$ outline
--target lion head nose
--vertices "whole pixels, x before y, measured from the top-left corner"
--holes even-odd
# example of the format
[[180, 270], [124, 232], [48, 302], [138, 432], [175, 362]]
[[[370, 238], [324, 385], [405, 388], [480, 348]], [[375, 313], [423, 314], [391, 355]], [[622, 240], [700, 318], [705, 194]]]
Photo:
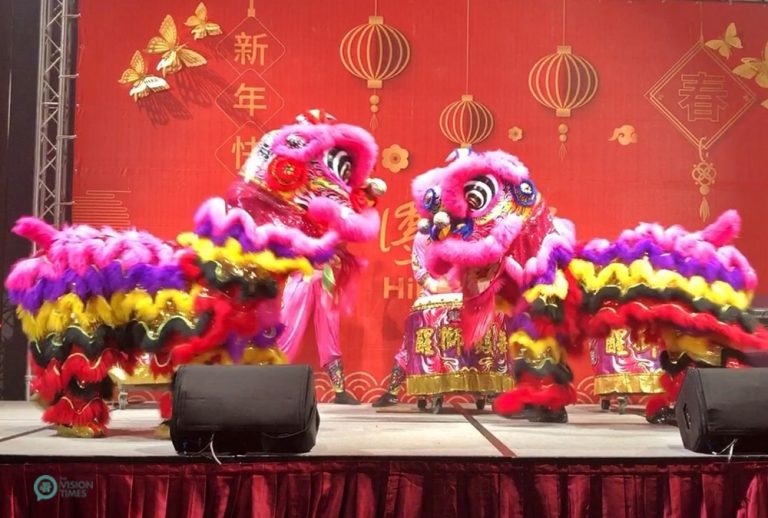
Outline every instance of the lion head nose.
[[439, 211], [434, 215], [433, 219], [433, 223], [438, 229], [442, 229], [450, 225], [451, 219], [447, 212], [443, 211]]

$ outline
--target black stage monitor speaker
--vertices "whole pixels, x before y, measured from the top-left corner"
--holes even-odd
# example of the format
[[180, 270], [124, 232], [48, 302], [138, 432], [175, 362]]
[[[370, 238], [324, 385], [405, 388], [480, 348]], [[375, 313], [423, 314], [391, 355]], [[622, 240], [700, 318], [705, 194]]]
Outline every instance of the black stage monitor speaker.
[[744, 453], [768, 453], [768, 368], [728, 369], [714, 368], [709, 369], [689, 369], [676, 402], [676, 416], [684, 446], [690, 450], [703, 453], [722, 452], [729, 449], [733, 442], [733, 452]]
[[220, 454], [276, 453], [304, 453], [314, 448], [319, 422], [312, 369], [307, 365], [271, 365], [261, 366], [187, 365], [181, 367], [175, 375], [173, 394], [173, 410], [171, 422], [171, 438], [176, 451], [183, 454], [195, 454], [211, 449]]

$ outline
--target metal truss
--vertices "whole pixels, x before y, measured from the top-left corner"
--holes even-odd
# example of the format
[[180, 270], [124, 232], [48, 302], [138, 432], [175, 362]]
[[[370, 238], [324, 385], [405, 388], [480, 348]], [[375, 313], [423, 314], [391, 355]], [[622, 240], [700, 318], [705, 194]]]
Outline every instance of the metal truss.
[[66, 220], [66, 209], [70, 203], [66, 200], [71, 161], [72, 140], [77, 136], [73, 134], [74, 96], [74, 85], [76, 61], [76, 18], [77, 0], [42, 0], [40, 19], [40, 39], [38, 73], [38, 103], [36, 133], [35, 172], [33, 198], [33, 215], [58, 226]]
[[[57, 226], [67, 221], [68, 206], [72, 204], [68, 200], [68, 186], [72, 165], [71, 154], [73, 140], [77, 137], [74, 133], [74, 81], [76, 77], [77, 44], [76, 21], [79, 16], [77, 12], [77, 0], [42, 0], [40, 15], [37, 108], [33, 200], [33, 215]], [[3, 324], [14, 321], [10, 304], [3, 304]], [[30, 399], [30, 388], [31, 376], [28, 364], [25, 385], [26, 398]]]

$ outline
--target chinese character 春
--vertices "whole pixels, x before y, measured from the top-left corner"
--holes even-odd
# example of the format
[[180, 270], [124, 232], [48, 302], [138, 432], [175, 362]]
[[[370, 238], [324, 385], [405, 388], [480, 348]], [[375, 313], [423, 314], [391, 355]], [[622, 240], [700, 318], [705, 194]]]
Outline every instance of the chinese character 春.
[[239, 135], [238, 135], [232, 145], [231, 151], [235, 156], [235, 167], [238, 171], [244, 162], [256, 146], [259, 143], [254, 135], [249, 139], [244, 139]]
[[267, 43], [259, 43], [260, 38], [266, 38], [266, 34], [250, 35], [243, 32], [235, 36], [235, 61], [243, 65], [247, 63], [254, 65], [258, 57], [259, 66], [264, 66], [264, 62], [265, 52], [268, 47]]
[[[387, 235], [387, 230], [390, 213], [390, 208], [385, 208], [382, 214], [382, 219], [380, 235], [380, 250], [385, 253], [390, 251], [394, 247], [402, 247], [410, 256], [411, 248], [410, 244], [413, 240], [417, 231], [417, 225], [420, 218], [413, 201], [411, 201], [400, 205], [394, 209], [394, 217], [398, 222], [397, 230], [400, 234], [400, 237], [388, 243]], [[410, 258], [394, 260], [396, 265], [406, 265], [410, 264]]]
[[234, 108], [248, 110], [250, 116], [253, 116], [256, 110], [264, 110], [267, 108], [266, 104], [261, 104], [265, 99], [264, 95], [265, 91], [265, 87], [259, 87], [247, 86], [242, 82], [235, 93], [238, 102], [233, 105]]
[[726, 100], [728, 93], [725, 89], [725, 76], [710, 75], [704, 72], [699, 72], [694, 74], [685, 74], [681, 76], [682, 87], [678, 92], [681, 98], [678, 105], [687, 112], [688, 121], [701, 120], [715, 122], [720, 122], [720, 112], [729, 106]]

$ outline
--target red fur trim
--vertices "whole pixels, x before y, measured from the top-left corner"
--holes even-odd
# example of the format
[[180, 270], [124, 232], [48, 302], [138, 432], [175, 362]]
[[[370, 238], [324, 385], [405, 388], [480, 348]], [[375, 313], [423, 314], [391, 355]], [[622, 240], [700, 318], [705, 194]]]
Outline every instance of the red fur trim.
[[660, 378], [660, 384], [665, 391], [668, 399], [671, 404], [675, 402], [680, 391], [683, 383], [687, 374], [687, 369], [686, 369], [673, 376], [668, 374], [666, 374]]
[[96, 398], [86, 402], [70, 396], [64, 396], [57, 402], [45, 410], [42, 417], [43, 421], [53, 424], [69, 426], [85, 426], [95, 424], [101, 426], [108, 424], [110, 418], [109, 409], [103, 400]]
[[171, 418], [172, 412], [172, 392], [165, 392], [160, 395], [157, 401], [159, 408], [161, 417], [163, 420], [167, 420]]
[[651, 302], [632, 301], [617, 308], [606, 307], [601, 309], [588, 320], [587, 333], [591, 336], [604, 336], [612, 329], [623, 327], [631, 327], [636, 324], [659, 324], [663, 323], [702, 334], [713, 333], [720, 336], [730, 343], [732, 347], [739, 350], [752, 349], [768, 349], [768, 335], [765, 329], [760, 328], [753, 334], [747, 333], [737, 324], [725, 324], [709, 313], [693, 313], [681, 305], [673, 303], [666, 303], [655, 305]]
[[175, 367], [169, 352], [160, 352], [151, 356], [149, 366], [150, 372], [155, 376], [159, 376], [172, 374]]
[[646, 417], [652, 417], [657, 414], [660, 410], [668, 405], [668, 399], [666, 395], [660, 394], [662, 395], [655, 395], [650, 398], [646, 404], [645, 413]]
[[61, 376], [63, 385], [66, 386], [73, 377], [79, 381], [93, 383], [99, 382], [108, 376], [108, 371], [118, 363], [121, 357], [121, 353], [113, 349], [105, 349], [99, 357], [92, 361], [87, 358], [84, 354], [75, 352], [66, 358], [61, 369]]
[[467, 346], [473, 346], [483, 338], [494, 321], [496, 314], [495, 293], [490, 288], [482, 293], [472, 298], [465, 298], [462, 306], [461, 315], [461, 324], [462, 334], [464, 341]]
[[564, 324], [568, 333], [573, 339], [577, 343], [583, 342], [584, 336], [584, 314], [582, 310], [583, 297], [583, 293], [578, 282], [569, 270], [565, 269], [563, 272], [568, 283], [568, 293], [563, 305], [564, 315]]
[[196, 304], [198, 311], [214, 310], [207, 330], [200, 336], [194, 337], [187, 342], [173, 347], [171, 353], [173, 365], [189, 364], [195, 356], [206, 352], [224, 343], [227, 337], [232, 330], [230, 316], [233, 310], [228, 301], [212, 297], [198, 297]]
[[31, 383], [30, 388], [32, 392], [38, 394], [41, 400], [46, 403], [54, 400], [56, 396], [62, 392], [64, 387], [59, 368], [59, 362], [56, 360], [51, 360], [44, 370], [34, 365], [33, 372], [34, 378]]
[[196, 256], [193, 252], [189, 252], [182, 255], [179, 259], [179, 266], [185, 278], [191, 280], [195, 280], [201, 278], [201, 271], [196, 262], [197, 261]]
[[555, 410], [576, 402], [576, 393], [572, 386], [566, 386], [558, 384], [553, 384], [545, 388], [539, 388], [529, 385], [522, 385], [494, 399], [493, 406], [494, 412], [504, 415], [516, 414], [522, 411], [526, 404], [542, 406]]
[[532, 323], [536, 330], [539, 338], [551, 336], [555, 336], [556, 332], [556, 325], [548, 318], [544, 316], [537, 316], [532, 319]]
[[202, 335], [193, 338], [187, 342], [172, 347], [171, 352], [175, 364], [188, 363], [194, 356], [208, 351], [223, 344], [229, 335], [233, 332], [241, 336], [252, 336], [256, 334], [266, 325], [274, 325], [279, 318], [279, 309], [274, 301], [252, 301], [234, 305], [232, 298], [222, 294], [214, 294], [207, 297], [199, 297], [196, 301], [196, 309], [201, 313], [207, 311], [213, 312], [209, 326]]

